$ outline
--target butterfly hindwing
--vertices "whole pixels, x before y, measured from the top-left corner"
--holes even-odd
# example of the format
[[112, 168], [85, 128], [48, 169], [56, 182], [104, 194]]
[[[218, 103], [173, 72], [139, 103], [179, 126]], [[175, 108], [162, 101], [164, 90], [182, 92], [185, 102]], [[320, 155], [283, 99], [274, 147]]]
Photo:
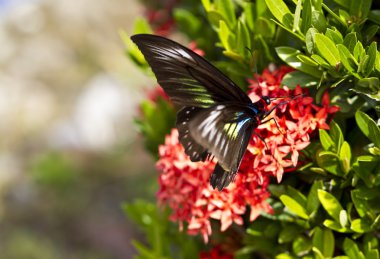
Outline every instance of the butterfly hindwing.
[[256, 125], [256, 122], [249, 113], [248, 108], [237, 104], [218, 104], [206, 109], [201, 110], [190, 120], [189, 127], [190, 134], [194, 141], [195, 141], [216, 157], [218, 163], [210, 180], [213, 187], [216, 187], [220, 190], [229, 184], [234, 178], [238, 170], [246, 149], [253, 130]]
[[130, 37], [136, 43], [155, 74], [158, 82], [163, 88], [173, 102], [181, 106], [193, 106], [205, 108], [221, 102], [228, 102], [251, 103], [249, 97], [235, 84], [225, 75], [206, 60], [194, 52], [183, 46], [171, 40], [159, 36], [144, 34], [140, 34]]
[[201, 161], [205, 161], [209, 154], [206, 149], [195, 141], [190, 134], [189, 126], [190, 122], [201, 110], [201, 108], [197, 108], [193, 106], [189, 107], [184, 107], [178, 111], [177, 116], [176, 126], [178, 130], [179, 134], [179, 140], [185, 150], [185, 152], [190, 158], [191, 162]]

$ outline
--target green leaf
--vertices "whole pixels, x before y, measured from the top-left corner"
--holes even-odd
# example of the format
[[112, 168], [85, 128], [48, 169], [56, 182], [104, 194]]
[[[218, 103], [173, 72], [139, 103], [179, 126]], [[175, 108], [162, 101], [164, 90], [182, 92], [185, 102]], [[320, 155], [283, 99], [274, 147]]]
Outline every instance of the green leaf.
[[234, 5], [233, 1], [227, 0], [215, 0], [215, 3], [217, 7], [217, 11], [224, 17], [227, 22], [228, 25], [231, 29], [235, 27], [236, 22], [236, 18]]
[[380, 54], [378, 51], [376, 54], [375, 67], [378, 72], [380, 72]]
[[[306, 48], [309, 54], [314, 54], [315, 50], [315, 36], [318, 32], [318, 30], [314, 28], [309, 28], [307, 31], [305, 39], [306, 44]], [[306, 0], [309, 1], [311, 0]]]
[[348, 214], [346, 210], [341, 210], [340, 213], [339, 218], [339, 222], [342, 227], [347, 227], [348, 223]]
[[314, 182], [307, 197], [307, 201], [306, 210], [310, 216], [313, 212], [316, 212], [320, 204], [318, 197], [318, 189], [322, 189], [323, 185], [322, 181], [320, 180], [316, 181], [314, 181]]
[[357, 41], [355, 46], [354, 49], [353, 53], [356, 60], [358, 60], [358, 62], [361, 62], [361, 58], [364, 54], [365, 56], [365, 51], [361, 42], [359, 41]]
[[365, 136], [371, 140], [374, 143], [376, 147], [380, 148], [380, 130], [379, 128], [373, 119], [366, 114], [360, 111], [357, 111], [355, 115], [356, 122], [359, 127]]
[[293, 243], [292, 248], [293, 248], [293, 252], [298, 256], [302, 256], [306, 254], [311, 250], [312, 246], [310, 240], [303, 236], [299, 236]]
[[315, 43], [319, 54], [327, 60], [331, 66], [335, 67], [340, 61], [339, 51], [333, 41], [332, 41], [327, 37], [322, 34], [319, 33], [315, 35]]
[[369, 57], [367, 62], [364, 68], [363, 67], [364, 76], [367, 77], [371, 74], [374, 68], [376, 58], [377, 50], [377, 45], [375, 41], [373, 42], [372, 42], [368, 49], [367, 53]]
[[244, 56], [244, 54], [250, 55], [247, 51], [246, 47], [247, 48], [251, 48], [251, 40], [250, 35], [248, 29], [245, 24], [240, 19], [238, 22], [237, 28], [236, 45], [238, 53], [239, 53]]
[[311, 0], [304, 0], [302, 8], [302, 19], [301, 30], [305, 35], [309, 29], [310, 28], [311, 30], [311, 21], [312, 7]]
[[192, 34], [196, 34], [199, 30], [202, 25], [200, 19], [194, 15], [194, 14], [187, 10], [182, 8], [176, 8], [173, 13], [176, 23], [182, 27], [180, 28], [185, 28], [188, 33]]
[[380, 88], [380, 82], [379, 78], [375, 77], [368, 77], [370, 78], [365, 78], [358, 80], [356, 85], [354, 89], [351, 89], [357, 92], [369, 95], [370, 94], [379, 94]]
[[364, 31], [362, 33], [364, 40], [364, 41], [369, 43], [376, 34], [378, 31], [380, 27], [378, 26], [380, 25], [372, 25], [370, 26]]
[[328, 228], [335, 231], [342, 233], [346, 233], [347, 232], [347, 228], [341, 226], [339, 222], [333, 221], [335, 220], [326, 219], [325, 221], [324, 219], [323, 225]]
[[306, 65], [313, 66], [318, 66], [319, 64], [314, 61], [314, 60], [307, 56], [302, 54], [298, 54], [300, 55], [297, 55], [297, 57], [300, 61]]
[[281, 59], [290, 66], [305, 73], [315, 77], [319, 79], [322, 75], [322, 72], [318, 70], [314, 67], [304, 64], [298, 60], [297, 55], [301, 54], [301, 52], [300, 51], [293, 48], [287, 47], [277, 47], [276, 50], [277, 53], [280, 58]]
[[302, 87], [309, 87], [317, 85], [318, 81], [315, 77], [311, 76], [300, 71], [294, 71], [289, 73], [288, 73], [284, 76], [282, 81], [282, 85], [285, 85], [291, 89], [295, 89], [296, 86], [299, 85]]
[[343, 44], [347, 47], [351, 54], [352, 53], [353, 53], [357, 42], [358, 42], [355, 32], [351, 32], [347, 34], [344, 39]]
[[322, 205], [326, 211], [335, 221], [339, 222], [340, 220], [340, 211], [344, 210], [343, 209], [339, 202], [333, 195], [326, 191], [320, 189], [319, 191], [318, 189], [318, 197]]
[[366, 214], [368, 210], [367, 202], [364, 199], [360, 198], [360, 191], [358, 190], [355, 190], [351, 191], [351, 198], [355, 207], [356, 210], [360, 217], [364, 217]]
[[274, 24], [269, 21], [269, 20], [262, 17], [260, 17], [256, 20], [255, 27], [255, 33], [262, 35], [265, 39], [266, 38], [272, 39], [275, 34], [275, 28]]
[[351, 167], [351, 149], [349, 144], [345, 141], [344, 141], [341, 148], [340, 152], [339, 157], [342, 167], [343, 172], [346, 174], [350, 171]]
[[311, 23], [314, 28], [315, 28], [320, 32], [324, 32], [326, 31], [327, 23], [325, 17], [325, 16], [322, 11], [319, 11], [316, 10], [312, 11], [311, 19]]
[[342, 6], [343, 8], [344, 6], [347, 10], [349, 7], [349, 5], [350, 1], [344, 0], [334, 0], [334, 2]]
[[313, 236], [312, 241], [313, 246], [317, 248], [323, 255], [325, 257], [332, 257], [333, 254], [335, 249], [335, 241], [334, 236], [331, 230], [329, 229], [322, 229], [318, 227], [317, 227], [314, 232]]
[[358, 65], [357, 62], [354, 57], [344, 45], [340, 44], [338, 44], [337, 47], [339, 51], [340, 57], [340, 59], [343, 65], [347, 70], [349, 72], [353, 74], [356, 70]]
[[330, 173], [337, 176], [344, 176], [344, 174], [341, 169], [340, 166], [339, 160], [336, 154], [330, 151], [321, 151], [317, 152], [316, 158], [318, 166], [324, 169]]
[[363, 254], [359, 249], [355, 242], [348, 238], [345, 238], [343, 244], [343, 249], [346, 255], [347, 255], [351, 258], [364, 259], [364, 255]]
[[223, 15], [219, 12], [215, 10], [210, 10], [207, 12], [207, 16], [210, 23], [213, 27], [215, 29], [219, 28], [220, 22], [222, 19], [228, 26], [228, 22]]
[[326, 130], [320, 129], [319, 130], [319, 136], [322, 146], [325, 151], [336, 151], [335, 143], [334, 142], [330, 136], [327, 132]]
[[202, 3], [204, 8], [206, 11], [207, 13], [211, 8], [211, 1], [209, 0], [201, 0]]
[[372, 0], [354, 0], [356, 1], [351, 1], [350, 8], [350, 13], [355, 16], [361, 18], [365, 19], [367, 16], [371, 7]]
[[355, 231], [357, 233], [365, 233], [371, 231], [370, 223], [369, 225], [368, 222], [363, 219], [356, 219], [351, 222], [351, 230]]
[[243, 2], [243, 5], [242, 3], [244, 10], [245, 20], [248, 27], [251, 31], [254, 31], [254, 19], [255, 21], [254, 13], [255, 5], [253, 3], [249, 2]]
[[360, 179], [362, 179], [365, 184], [370, 188], [372, 187], [375, 180], [375, 176], [371, 173], [375, 167], [377, 163], [377, 159], [375, 157], [371, 156], [358, 156], [352, 166], [352, 168]]
[[332, 30], [328, 28], [326, 31], [325, 35], [329, 38], [336, 44], [342, 44], [343, 42], [343, 38], [340, 32], [338, 31]]
[[311, 57], [314, 61], [315, 61], [320, 65], [325, 68], [330, 69], [331, 69], [331, 66], [320, 56], [316, 54], [312, 54]]
[[293, 31], [300, 31], [300, 22], [301, 14], [302, 4], [302, 0], [298, 0], [295, 11], [294, 16]]
[[302, 231], [299, 226], [295, 225], [285, 225], [282, 229], [278, 237], [278, 240], [279, 244], [282, 244], [290, 242], [294, 240]]
[[287, 195], [282, 195], [281, 194], [280, 199], [285, 206], [292, 212], [298, 216], [304, 219], [308, 220], [309, 218], [309, 216], [307, 214], [304, 206], [296, 201], [295, 199]]
[[266, 3], [273, 16], [284, 26], [289, 29], [292, 29], [293, 21], [293, 15], [290, 11], [288, 7], [284, 2], [283, 0], [265, 0]]
[[218, 34], [221, 42], [223, 46], [227, 51], [231, 51], [230, 38], [231, 32], [228, 27], [224, 20], [220, 20], [219, 23], [219, 27]]
[[330, 124], [330, 135], [332, 139], [335, 144], [336, 149], [338, 155], [340, 152], [340, 150], [344, 140], [342, 131], [341, 130], [339, 126], [335, 121], [331, 121]]
[[380, 24], [380, 10], [371, 10], [368, 17], [370, 21], [371, 20], [373, 22], [378, 24], [379, 26]]

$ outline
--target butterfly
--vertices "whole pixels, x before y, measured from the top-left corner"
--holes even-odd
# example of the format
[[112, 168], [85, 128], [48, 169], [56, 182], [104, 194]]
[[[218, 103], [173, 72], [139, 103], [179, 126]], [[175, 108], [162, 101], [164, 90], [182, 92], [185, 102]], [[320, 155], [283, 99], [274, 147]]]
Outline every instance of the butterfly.
[[266, 145], [265, 140], [253, 131], [259, 125], [273, 119], [273, 118], [263, 121], [274, 109], [285, 102], [281, 102], [269, 110], [267, 106], [271, 104], [271, 99], [265, 95], [255, 103], [230, 79], [205, 59], [194, 52], [178, 43], [163, 37], [147, 34], [136, 34], [130, 38], [138, 47], [155, 74], [158, 82], [173, 103], [181, 107], [177, 114], [176, 126], [179, 134], [179, 141], [192, 162], [203, 161], [216, 158], [217, 162], [210, 179], [211, 186], [221, 191], [234, 180], [239, 168], [252, 134], [256, 134]]

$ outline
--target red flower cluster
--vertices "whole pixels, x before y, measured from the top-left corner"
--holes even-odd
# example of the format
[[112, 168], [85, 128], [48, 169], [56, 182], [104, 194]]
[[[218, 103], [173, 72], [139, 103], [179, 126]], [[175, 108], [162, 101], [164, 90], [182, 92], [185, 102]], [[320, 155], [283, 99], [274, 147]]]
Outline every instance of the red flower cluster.
[[[270, 177], [275, 176], [280, 182], [284, 171], [294, 171], [297, 164], [300, 151], [310, 144], [310, 135], [316, 128], [328, 128], [326, 121], [328, 115], [336, 112], [338, 108], [329, 106], [329, 98], [326, 92], [321, 107], [313, 104], [313, 98], [308, 96], [306, 92], [298, 86], [294, 91], [286, 87], [280, 88], [281, 81], [284, 75], [292, 70], [287, 67], [282, 67], [272, 73], [266, 70], [260, 75], [256, 75], [254, 80], [249, 80], [250, 86], [249, 96], [254, 102], [264, 95], [271, 97], [295, 96], [304, 93], [305, 95], [275, 109], [270, 116], [275, 118], [281, 130], [281, 133], [273, 120], [258, 127], [255, 132], [264, 138], [270, 150], [266, 149], [265, 145], [257, 136], [253, 135], [242, 162], [236, 180], [221, 192], [212, 189], [209, 183], [209, 179], [216, 162], [211, 161], [192, 163], [179, 143], [177, 130], [173, 129], [171, 134], [166, 137], [165, 144], [159, 147], [159, 160], [156, 166], [161, 173], [159, 177], [160, 189], [158, 193], [158, 199], [161, 204], [167, 204], [172, 209], [171, 220], [179, 222], [181, 230], [183, 227], [183, 222], [187, 222], [187, 233], [192, 234], [202, 234], [206, 243], [211, 232], [210, 219], [220, 220], [222, 231], [226, 230], [233, 222], [239, 225], [243, 224], [243, 216], [247, 211], [247, 204], [250, 208], [250, 221], [254, 220], [262, 212], [271, 213], [272, 209], [265, 201], [270, 195], [267, 189]], [[273, 102], [272, 107], [282, 100], [279, 99]]]
[[233, 255], [227, 253], [219, 246], [215, 246], [209, 251], [202, 251], [199, 256], [200, 259], [233, 259]]

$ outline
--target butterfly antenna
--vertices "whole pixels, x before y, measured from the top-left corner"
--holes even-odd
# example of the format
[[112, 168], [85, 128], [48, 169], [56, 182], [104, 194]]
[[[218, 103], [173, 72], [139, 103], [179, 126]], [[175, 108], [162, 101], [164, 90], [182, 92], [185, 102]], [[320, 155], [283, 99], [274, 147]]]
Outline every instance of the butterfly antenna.
[[300, 97], [304, 96], [306, 94], [300, 94], [296, 95], [292, 97], [288, 96], [284, 96], [274, 97], [270, 98], [271, 101], [281, 99], [290, 98], [289, 102]]

